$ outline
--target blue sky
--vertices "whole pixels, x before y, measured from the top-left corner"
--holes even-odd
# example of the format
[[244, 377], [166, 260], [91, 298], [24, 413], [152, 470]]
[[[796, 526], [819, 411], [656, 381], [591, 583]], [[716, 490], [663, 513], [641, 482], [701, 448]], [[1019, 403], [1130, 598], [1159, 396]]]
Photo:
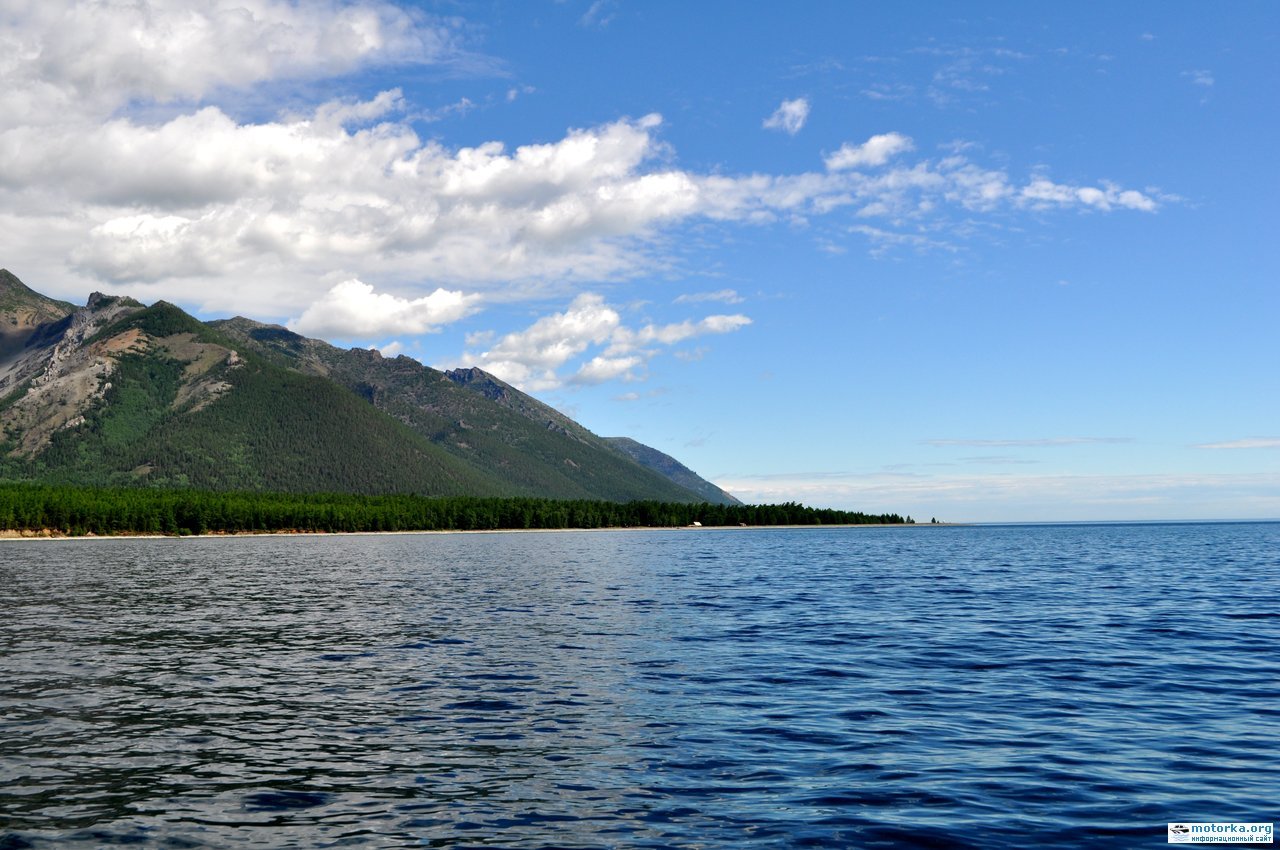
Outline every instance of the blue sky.
[[1280, 404], [1276, 224], [1280, 7], [1259, 1], [1214, 8], [1185, 3], [955, 4], [556, 2], [417, 3], [140, 0], [136, 4], [0, 2], [0, 263], [40, 290], [81, 303], [92, 289], [173, 301], [207, 319], [244, 313], [345, 345], [372, 346], [440, 367], [478, 364], [561, 408], [601, 435], [630, 435], [667, 452], [748, 501], [788, 501], [962, 521], [1280, 517]]

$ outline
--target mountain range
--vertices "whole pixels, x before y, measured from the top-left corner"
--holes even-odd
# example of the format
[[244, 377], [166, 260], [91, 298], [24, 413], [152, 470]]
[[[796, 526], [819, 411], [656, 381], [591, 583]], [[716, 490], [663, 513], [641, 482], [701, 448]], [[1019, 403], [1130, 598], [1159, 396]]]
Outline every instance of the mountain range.
[[440, 372], [405, 356], [387, 358], [373, 350], [341, 348], [244, 317], [204, 322], [163, 301], [147, 306], [132, 299], [94, 293], [83, 308], [39, 294], [8, 271], [0, 269], [0, 477], [34, 482], [296, 492], [415, 493], [422, 495], [531, 496], [547, 498], [738, 504], [738, 500], [661, 452], [626, 438], [602, 438], [553, 408], [477, 368]]

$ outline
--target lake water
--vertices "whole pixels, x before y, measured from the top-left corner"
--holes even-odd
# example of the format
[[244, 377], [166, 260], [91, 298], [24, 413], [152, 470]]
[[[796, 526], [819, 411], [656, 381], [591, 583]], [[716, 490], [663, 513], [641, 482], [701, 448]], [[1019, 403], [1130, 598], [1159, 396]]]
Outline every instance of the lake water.
[[655, 848], [1165, 846], [1168, 821], [1277, 821], [1280, 796], [1280, 523], [561, 533], [13, 542], [0, 544], [0, 848], [58, 846]]

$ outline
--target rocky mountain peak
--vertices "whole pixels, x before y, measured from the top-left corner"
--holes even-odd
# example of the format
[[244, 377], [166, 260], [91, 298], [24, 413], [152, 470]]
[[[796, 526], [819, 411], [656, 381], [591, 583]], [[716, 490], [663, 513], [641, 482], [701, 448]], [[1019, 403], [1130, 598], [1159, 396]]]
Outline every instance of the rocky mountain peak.
[[496, 401], [502, 401], [508, 397], [508, 386], [490, 374], [477, 367], [469, 367], [445, 371], [445, 375], [455, 383], [478, 392], [490, 399]]

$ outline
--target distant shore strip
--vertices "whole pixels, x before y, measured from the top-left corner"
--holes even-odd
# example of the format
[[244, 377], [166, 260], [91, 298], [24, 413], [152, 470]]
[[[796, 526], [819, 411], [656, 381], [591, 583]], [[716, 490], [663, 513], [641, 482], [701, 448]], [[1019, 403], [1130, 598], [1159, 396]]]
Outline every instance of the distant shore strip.
[[813, 508], [792, 502], [772, 505], [724, 505], [646, 501], [617, 502], [528, 498], [431, 497], [408, 494], [381, 495], [226, 492], [132, 488], [92, 488], [11, 483], [0, 484], [0, 538], [111, 536], [169, 536], [292, 533], [358, 533], [649, 528], [880, 525], [910, 525], [910, 517]]

